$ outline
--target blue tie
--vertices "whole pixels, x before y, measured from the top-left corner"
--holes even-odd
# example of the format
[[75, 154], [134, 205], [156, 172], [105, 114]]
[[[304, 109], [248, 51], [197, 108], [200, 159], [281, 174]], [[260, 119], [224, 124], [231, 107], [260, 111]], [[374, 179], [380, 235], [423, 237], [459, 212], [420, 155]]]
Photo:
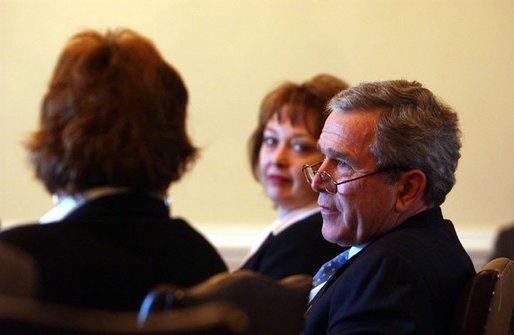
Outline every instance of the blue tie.
[[327, 281], [348, 259], [350, 249], [347, 249], [329, 261], [322, 265], [318, 271], [313, 278], [313, 286], [317, 286]]

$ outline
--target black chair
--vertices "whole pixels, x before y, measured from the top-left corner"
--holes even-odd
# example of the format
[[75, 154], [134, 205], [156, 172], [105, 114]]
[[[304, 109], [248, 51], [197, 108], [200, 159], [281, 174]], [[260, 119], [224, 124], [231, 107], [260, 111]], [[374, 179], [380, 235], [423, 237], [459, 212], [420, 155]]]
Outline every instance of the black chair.
[[178, 311], [184, 308], [189, 308], [207, 303], [221, 302], [229, 304], [245, 314], [247, 319], [245, 323], [240, 324], [242, 329], [238, 334], [253, 335], [294, 335], [299, 335], [303, 326], [304, 316], [312, 283], [312, 277], [308, 275], [296, 275], [277, 281], [252, 271], [243, 270], [232, 273], [224, 273], [217, 275], [198, 285], [190, 288], [178, 288], [167, 285], [161, 285], [157, 287], [148, 294], [140, 311], [140, 324], [145, 325], [149, 317], [158, 311], [167, 310]]
[[514, 261], [504, 257], [494, 259], [485, 265], [483, 269], [477, 273], [463, 291], [459, 300], [453, 326], [453, 335], [502, 335], [513, 334], [514, 332], [511, 328], [509, 333], [509, 324], [512, 328], [511, 319], [513, 314], [514, 298]]

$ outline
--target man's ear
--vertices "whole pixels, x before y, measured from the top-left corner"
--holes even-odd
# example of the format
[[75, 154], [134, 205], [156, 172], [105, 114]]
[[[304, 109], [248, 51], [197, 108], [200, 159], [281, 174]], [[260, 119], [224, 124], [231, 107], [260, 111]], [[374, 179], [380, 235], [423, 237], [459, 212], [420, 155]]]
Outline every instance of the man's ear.
[[421, 170], [417, 169], [413, 169], [403, 173], [400, 177], [397, 183], [398, 191], [398, 195], [395, 208], [398, 212], [403, 212], [407, 210], [417, 202], [421, 201], [426, 185], [426, 176]]

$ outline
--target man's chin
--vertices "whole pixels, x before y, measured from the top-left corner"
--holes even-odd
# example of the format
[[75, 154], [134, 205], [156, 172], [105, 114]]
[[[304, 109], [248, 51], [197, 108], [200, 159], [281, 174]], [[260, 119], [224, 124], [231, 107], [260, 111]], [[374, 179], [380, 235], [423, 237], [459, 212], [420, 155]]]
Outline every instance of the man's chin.
[[334, 222], [330, 221], [326, 221], [324, 217], [322, 229], [322, 237], [329, 242], [343, 246], [349, 246], [353, 245], [351, 239], [346, 236], [345, 231], [341, 231]]
[[337, 244], [338, 242], [338, 237], [333, 228], [334, 227], [330, 227], [331, 223], [330, 222], [326, 222], [324, 218], [322, 229], [322, 234], [325, 240], [329, 241], [329, 242]]

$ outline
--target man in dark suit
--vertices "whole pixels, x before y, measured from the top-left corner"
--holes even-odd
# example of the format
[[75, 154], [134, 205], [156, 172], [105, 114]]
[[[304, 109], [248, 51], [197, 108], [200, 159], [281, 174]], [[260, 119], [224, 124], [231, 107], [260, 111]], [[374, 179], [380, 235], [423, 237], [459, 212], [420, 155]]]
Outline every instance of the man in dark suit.
[[451, 222], [443, 218], [440, 207], [455, 181], [454, 175], [460, 155], [460, 134], [456, 113], [419, 83], [400, 80], [362, 84], [339, 93], [329, 103], [330, 113], [319, 140], [319, 147], [325, 158], [322, 162], [304, 167], [304, 172], [313, 189], [319, 193], [318, 202], [324, 220], [322, 230], [324, 238], [339, 245], [352, 247], [315, 276], [315, 284], [320, 284], [313, 289], [305, 326], [305, 335], [336, 334], [446, 334], [449, 330], [455, 302], [461, 290], [474, 274], [472, 262], [460, 243]]

